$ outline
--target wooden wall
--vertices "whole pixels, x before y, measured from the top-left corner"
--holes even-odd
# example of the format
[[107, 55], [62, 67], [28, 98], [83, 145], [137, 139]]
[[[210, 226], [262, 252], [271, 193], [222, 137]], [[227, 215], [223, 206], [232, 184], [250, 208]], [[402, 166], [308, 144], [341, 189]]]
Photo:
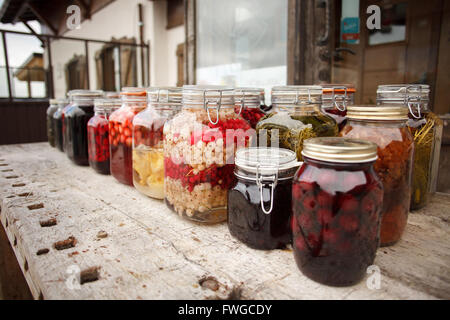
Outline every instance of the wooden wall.
[[22, 101], [18, 102], [0, 101], [0, 145], [6, 144], [25, 143], [47, 141], [46, 128], [46, 111], [49, 105], [48, 99], [47, 101]]

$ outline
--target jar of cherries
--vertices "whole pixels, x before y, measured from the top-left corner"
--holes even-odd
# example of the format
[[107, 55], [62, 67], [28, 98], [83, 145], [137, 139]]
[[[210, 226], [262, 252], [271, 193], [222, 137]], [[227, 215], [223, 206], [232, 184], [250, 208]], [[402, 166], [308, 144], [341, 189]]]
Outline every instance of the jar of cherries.
[[132, 153], [132, 135], [133, 129], [132, 125], [134, 116], [147, 107], [147, 95], [145, 89], [143, 88], [128, 87], [123, 89], [121, 93], [122, 101], [122, 106], [111, 114], [109, 120], [110, 159], [110, 173], [121, 183], [133, 186]]
[[347, 113], [348, 122], [340, 133], [343, 137], [367, 140], [378, 144], [378, 158], [374, 165], [375, 170], [383, 183], [384, 191], [384, 197], [382, 215], [382, 221], [380, 234], [382, 247], [394, 244], [400, 239], [406, 226], [410, 206], [411, 182], [414, 148], [413, 138], [406, 124], [408, 117], [408, 109], [394, 105], [385, 105], [383, 106], [348, 106]]
[[118, 109], [121, 105], [121, 99], [96, 99], [94, 109], [95, 115], [88, 121], [88, 142], [89, 164], [96, 172], [107, 175], [110, 174], [110, 161], [109, 138], [108, 134], [109, 130], [108, 119], [111, 113]]
[[378, 248], [382, 205], [383, 201], [383, 187], [373, 168], [374, 163], [377, 158], [377, 147], [374, 143], [362, 140], [333, 137], [307, 139], [302, 150], [304, 163], [295, 176], [292, 188], [292, 204], [293, 208], [292, 223], [293, 245], [294, 255], [297, 265], [303, 274], [315, 281], [332, 286], [348, 286], [356, 283], [364, 277], [368, 266], [372, 265]]
[[136, 189], [146, 195], [158, 199], [164, 199], [164, 164], [163, 141], [163, 132], [164, 124], [175, 116], [181, 109], [182, 88], [170, 87], [162, 88], [151, 88], [147, 91], [148, 101], [148, 107], [134, 117], [133, 124], [133, 183]]
[[323, 89], [322, 102], [322, 110], [327, 114], [331, 116], [337, 123], [340, 131], [345, 125], [346, 123], [346, 107], [349, 105], [354, 105], [354, 97], [356, 90], [354, 86], [347, 84], [343, 85], [329, 84], [321, 85]]
[[183, 86], [183, 93], [182, 110], [172, 119], [167, 122], [164, 127], [164, 158], [165, 184], [165, 201], [167, 205], [181, 216], [202, 223], [216, 223], [226, 220], [227, 210], [227, 192], [235, 184], [234, 169], [234, 155], [236, 150], [250, 145], [254, 131], [241, 115], [235, 112], [234, 93], [233, 89], [219, 86]]
[[228, 225], [230, 234], [252, 248], [268, 250], [282, 248], [291, 243], [291, 230], [290, 226], [291, 208], [292, 179], [299, 166], [295, 152], [286, 149], [258, 147], [260, 148], [243, 148], [237, 151], [235, 165], [235, 175], [238, 181], [228, 193]]
[[66, 138], [65, 142], [65, 150], [68, 156], [75, 164], [85, 166], [89, 165], [87, 129], [87, 124], [89, 120], [94, 114], [94, 100], [103, 96], [103, 91], [79, 90], [71, 94], [73, 101], [69, 106], [64, 113], [64, 122]]
[[235, 108], [236, 112], [240, 113], [245, 120], [250, 124], [253, 129], [255, 129], [258, 122], [265, 114], [261, 109], [261, 105], [262, 101], [261, 93], [264, 90], [260, 88], [235, 88]]

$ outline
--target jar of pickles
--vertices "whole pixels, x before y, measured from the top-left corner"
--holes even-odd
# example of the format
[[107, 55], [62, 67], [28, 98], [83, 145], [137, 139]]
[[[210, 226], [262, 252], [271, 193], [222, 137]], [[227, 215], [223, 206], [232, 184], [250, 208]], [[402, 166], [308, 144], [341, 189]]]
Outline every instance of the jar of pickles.
[[378, 87], [377, 94], [377, 104], [381, 106], [388, 104], [393, 104], [407, 108], [409, 111], [409, 118], [407, 124], [413, 136], [415, 147], [413, 176], [412, 181], [411, 210], [419, 209], [425, 206], [430, 198], [430, 194], [434, 193], [436, 189], [437, 177], [439, 167], [440, 151], [442, 138], [443, 124], [439, 117], [430, 111], [429, 106], [429, 99], [430, 89], [428, 85], [412, 84], [414, 85], [382, 85]]
[[348, 122], [340, 133], [343, 137], [367, 140], [378, 144], [378, 158], [374, 166], [376, 172], [382, 181], [384, 189], [384, 197], [382, 215], [382, 221], [380, 234], [382, 246], [392, 245], [400, 239], [406, 226], [410, 204], [411, 186], [411, 178], [413, 163], [414, 145], [412, 135], [406, 125], [408, 118], [408, 109], [394, 105], [386, 105], [382, 106], [348, 106], [347, 113]]
[[133, 183], [136, 189], [146, 195], [158, 199], [164, 199], [164, 163], [163, 140], [163, 134], [164, 124], [175, 116], [180, 111], [181, 107], [182, 89], [174, 87], [161, 88], [151, 88], [147, 91], [148, 99], [148, 107], [144, 110], [136, 115], [133, 121]]
[[249, 146], [255, 132], [250, 126], [234, 109], [234, 89], [217, 86], [183, 86], [183, 95], [182, 110], [172, 119], [167, 122], [164, 127], [164, 160], [165, 182], [165, 201], [167, 205], [181, 216], [202, 223], [217, 223], [225, 220], [227, 213], [227, 192], [234, 184], [234, 153], [239, 148]]
[[53, 126], [53, 116], [56, 111], [57, 111], [58, 107], [58, 100], [54, 99], [50, 99], [49, 102], [49, 106], [46, 112], [46, 120], [47, 136], [49, 144], [53, 147], [55, 147], [55, 134]]
[[54, 133], [54, 138], [55, 146], [58, 150], [63, 151], [64, 151], [63, 144], [63, 119], [62, 121], [63, 114], [63, 110], [67, 105], [68, 101], [61, 99], [59, 101], [57, 110], [53, 113], [52, 120], [52, 126]]
[[346, 107], [349, 105], [354, 105], [354, 96], [356, 91], [354, 85], [347, 85], [326, 84], [322, 86], [323, 90], [322, 103], [322, 111], [331, 116], [337, 123], [340, 130], [345, 126], [346, 122]]
[[292, 203], [293, 207], [292, 226], [294, 256], [298, 267], [309, 278], [320, 283], [333, 286], [345, 286], [352, 285], [360, 281], [366, 273], [368, 266], [372, 265], [378, 248], [383, 194], [382, 184], [374, 171], [373, 165], [377, 157], [377, 145], [367, 141], [334, 137], [309, 139], [305, 141], [303, 151], [304, 163], [295, 176], [292, 189]]
[[255, 129], [258, 122], [265, 114], [261, 109], [262, 101], [265, 97], [260, 95], [264, 90], [260, 88], [235, 88], [235, 108], [236, 112], [240, 113], [245, 120]]
[[88, 147], [87, 128], [87, 124], [89, 120], [94, 114], [94, 100], [103, 96], [103, 91], [78, 90], [71, 95], [73, 100], [72, 104], [66, 110], [64, 114], [64, 122], [66, 138], [65, 142], [65, 148], [67, 155], [75, 164], [83, 166], [89, 165]]
[[292, 180], [299, 165], [295, 152], [285, 149], [260, 147], [240, 149], [236, 154], [235, 166], [235, 175], [238, 181], [228, 193], [228, 225], [230, 234], [252, 248], [268, 250], [282, 248], [291, 243], [291, 230], [290, 225]]
[[94, 103], [95, 105], [94, 110], [95, 114], [89, 121], [87, 126], [88, 134], [88, 143], [89, 165], [98, 173], [107, 175], [110, 174], [110, 158], [109, 135], [108, 137], [109, 127], [108, 120], [110, 115], [121, 106], [121, 99], [96, 99]]
[[123, 89], [121, 93], [122, 101], [122, 106], [111, 114], [109, 120], [110, 159], [110, 170], [112, 175], [121, 183], [133, 186], [132, 151], [132, 145], [133, 119], [138, 113], [146, 108], [147, 104], [147, 94], [144, 88], [139, 88], [129, 87]]
[[303, 147], [303, 141], [309, 138], [315, 137], [334, 136], [338, 135], [338, 128], [335, 120], [321, 111], [322, 99], [322, 87], [318, 86], [281, 86], [272, 88], [272, 104], [273, 108], [271, 112], [259, 121], [256, 128], [258, 136], [258, 141], [260, 146], [264, 145], [269, 146], [286, 148], [296, 152], [299, 162], [302, 158], [301, 151]]

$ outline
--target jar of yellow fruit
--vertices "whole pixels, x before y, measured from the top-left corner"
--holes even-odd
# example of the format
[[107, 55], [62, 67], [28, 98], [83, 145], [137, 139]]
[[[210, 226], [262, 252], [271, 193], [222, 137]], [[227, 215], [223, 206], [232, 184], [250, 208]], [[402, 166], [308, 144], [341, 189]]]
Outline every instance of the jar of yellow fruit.
[[163, 129], [165, 122], [169, 120], [180, 111], [181, 105], [182, 89], [174, 87], [161, 87], [159, 88], [149, 88], [147, 92], [148, 100], [148, 107], [134, 117], [133, 124], [133, 184], [138, 191], [150, 197], [158, 199], [164, 199], [164, 166], [163, 143]]

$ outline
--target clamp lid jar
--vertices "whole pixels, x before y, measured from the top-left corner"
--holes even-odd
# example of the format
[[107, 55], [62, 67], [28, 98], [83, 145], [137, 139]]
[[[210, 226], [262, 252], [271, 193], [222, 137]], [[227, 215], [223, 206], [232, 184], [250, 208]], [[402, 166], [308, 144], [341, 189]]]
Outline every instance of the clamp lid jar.
[[295, 152], [286, 149], [258, 147], [239, 150], [236, 154], [235, 171], [237, 182], [228, 195], [228, 227], [232, 235], [252, 248], [269, 250], [270, 249], [282, 248], [291, 241], [290, 229], [291, 203], [291, 190], [293, 177], [300, 164], [297, 160]]
[[235, 104], [235, 108], [236, 112], [242, 115], [244, 119], [248, 121], [252, 128], [256, 128], [258, 121], [266, 114], [262, 111], [261, 107], [264, 100], [264, 93], [261, 97], [261, 92], [264, 92], [264, 89], [260, 88], [236, 88], [234, 94]]

